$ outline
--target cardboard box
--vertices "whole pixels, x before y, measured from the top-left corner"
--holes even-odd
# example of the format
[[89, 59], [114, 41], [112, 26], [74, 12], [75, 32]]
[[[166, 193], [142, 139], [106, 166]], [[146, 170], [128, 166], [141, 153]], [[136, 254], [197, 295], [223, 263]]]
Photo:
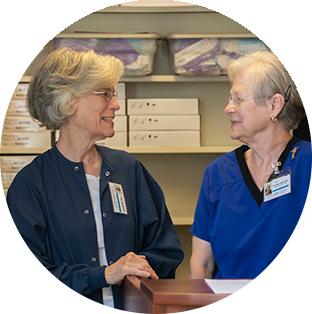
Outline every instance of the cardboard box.
[[7, 83], [0, 83], [0, 99], [25, 99], [27, 94], [28, 86], [28, 84], [24, 84], [20, 83], [21, 84], [11, 83], [13, 84]]
[[127, 111], [128, 115], [152, 115], [150, 114], [157, 115], [195, 115], [199, 114], [199, 103], [198, 99], [194, 98], [184, 99], [164, 99], [160, 98], [158, 99], [128, 99], [127, 104]]
[[32, 131], [36, 132], [41, 131], [46, 131], [46, 127], [40, 127], [38, 123], [33, 120], [30, 116], [6, 116], [4, 122], [3, 127], [3, 131], [6, 132], [11, 132]]
[[37, 155], [34, 155], [30, 156], [0, 156], [1, 173], [2, 172], [16, 172], [20, 171], [23, 167], [30, 163], [36, 156]]
[[129, 131], [150, 130], [200, 130], [200, 115], [189, 115], [185, 116], [179, 115], [178, 116], [172, 115], [151, 115], [147, 116], [135, 115], [131, 115], [129, 118]]
[[184, 147], [200, 147], [200, 131], [130, 131], [129, 134], [129, 147], [140, 146], [163, 146]]
[[111, 138], [107, 138], [96, 142], [97, 145], [99, 145], [111, 147], [127, 147], [127, 132], [115, 132], [115, 135]]
[[49, 131], [45, 131], [41, 132], [2, 132], [1, 146], [4, 147], [26, 148], [51, 147], [51, 132]]
[[12, 99], [9, 104], [6, 114], [7, 115], [25, 116], [29, 116], [29, 112], [27, 107], [26, 100], [24, 99]]

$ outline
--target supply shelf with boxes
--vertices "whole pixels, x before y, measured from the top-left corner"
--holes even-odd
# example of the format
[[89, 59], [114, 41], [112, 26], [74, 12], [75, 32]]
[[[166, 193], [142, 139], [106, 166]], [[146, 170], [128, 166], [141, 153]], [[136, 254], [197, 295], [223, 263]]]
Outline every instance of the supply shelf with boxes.
[[[229, 39], [240, 39], [242, 34], [254, 34], [253, 38], [271, 38], [277, 45], [278, 52], [287, 58], [292, 59], [291, 0], [283, 0], [281, 4], [273, 1], [237, 1], [237, 5], [218, 1], [218, 4], [202, 0], [201, 5], [187, 6], [120, 6], [71, 5], [73, 6], [13, 5], [5, 5], [6, 16], [5, 25], [0, 31], [0, 76], [10, 76], [28, 80], [37, 61], [50, 52], [49, 44], [42, 38], [47, 34], [72, 34], [78, 31], [94, 33], [108, 32], [115, 33], [159, 33], [162, 39], [157, 39], [157, 50], [154, 56], [152, 73], [142, 76], [124, 76], [120, 82], [125, 84], [126, 99], [139, 101], [165, 99], [198, 99], [198, 113], [188, 114], [189, 120], [185, 123], [186, 115], [175, 113], [179, 118], [179, 122], [171, 121], [171, 125], [183, 123], [186, 127], [198, 127], [194, 119], [200, 120], [200, 146], [129, 146], [121, 148], [135, 155], [147, 168], [163, 189], [170, 214], [175, 225], [186, 256], [177, 273], [177, 277], [186, 277], [188, 270], [188, 260], [191, 250], [191, 237], [188, 230], [192, 222], [205, 167], [216, 158], [240, 145], [229, 138], [230, 122], [223, 112], [228, 100], [231, 85], [227, 76], [223, 70], [213, 75], [189, 75], [177, 74], [172, 62], [174, 54], [170, 52], [170, 40], [175, 39], [182, 35], [206, 35], [201, 39], [217, 37], [219, 39], [231, 35]], [[128, 132], [145, 132], [146, 130], [134, 130], [139, 124], [150, 131], [169, 131], [160, 129], [165, 127], [167, 118], [162, 114], [162, 121], [157, 114], [129, 114], [127, 107]], [[23, 47], [20, 51], [13, 47]]]

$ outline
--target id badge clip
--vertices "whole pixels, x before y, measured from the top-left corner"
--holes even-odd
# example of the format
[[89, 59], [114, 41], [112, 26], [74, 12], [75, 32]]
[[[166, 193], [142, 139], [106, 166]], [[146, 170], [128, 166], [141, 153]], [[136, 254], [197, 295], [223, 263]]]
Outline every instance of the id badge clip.
[[279, 162], [271, 165], [274, 169], [273, 176], [272, 174], [272, 179], [264, 185], [263, 194], [264, 192], [264, 202], [280, 197], [287, 194], [291, 193], [291, 167], [288, 167], [280, 171], [278, 166], [281, 166], [281, 162]]

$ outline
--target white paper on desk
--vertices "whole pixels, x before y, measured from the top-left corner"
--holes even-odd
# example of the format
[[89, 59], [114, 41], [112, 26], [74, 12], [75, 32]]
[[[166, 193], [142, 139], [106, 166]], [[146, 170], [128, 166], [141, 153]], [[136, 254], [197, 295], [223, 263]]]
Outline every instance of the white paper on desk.
[[214, 293], [233, 294], [301, 294], [312, 293], [312, 289], [303, 284], [296, 279], [236, 279], [232, 280], [220, 279], [205, 279], [206, 283], [207, 283]]

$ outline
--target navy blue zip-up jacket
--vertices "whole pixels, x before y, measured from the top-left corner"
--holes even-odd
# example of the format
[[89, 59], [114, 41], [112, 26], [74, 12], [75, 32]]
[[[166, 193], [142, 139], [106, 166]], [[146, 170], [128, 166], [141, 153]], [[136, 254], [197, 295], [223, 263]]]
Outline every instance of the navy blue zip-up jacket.
[[[65, 284], [77, 292], [97, 302], [103, 303], [101, 287], [108, 287], [104, 274], [105, 266], [100, 266], [99, 262], [97, 236], [96, 227], [91, 198], [82, 162], [76, 163], [68, 160], [54, 147], [36, 158], [32, 163], [25, 167], [17, 174], [8, 191], [7, 200], [11, 214], [18, 229], [29, 248], [48, 270]], [[115, 150], [106, 147], [96, 146], [102, 157], [100, 188], [101, 209], [107, 258], [109, 264], [116, 262], [119, 258], [130, 252], [146, 256], [149, 263], [156, 272], [160, 278], [174, 278], [175, 270], [183, 259], [183, 253], [172, 222], [167, 210], [163, 194], [159, 186], [140, 162], [133, 156], [123, 151]], [[114, 213], [108, 182], [121, 184], [123, 189], [128, 213], [124, 214]], [[112, 285], [115, 307], [119, 309], [123, 309], [123, 285]]]

